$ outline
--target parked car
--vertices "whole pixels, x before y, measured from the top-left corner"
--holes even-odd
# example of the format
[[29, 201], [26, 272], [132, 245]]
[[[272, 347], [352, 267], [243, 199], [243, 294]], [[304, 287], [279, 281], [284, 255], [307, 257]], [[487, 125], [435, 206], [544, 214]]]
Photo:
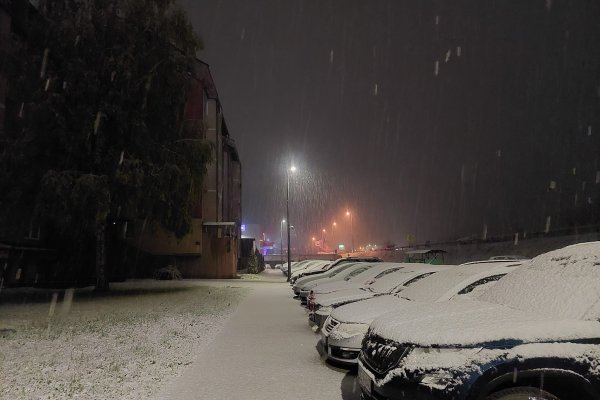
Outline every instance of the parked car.
[[373, 321], [363, 342], [359, 360], [358, 379], [363, 399], [409, 399], [496, 400], [531, 399], [542, 400], [571, 399], [592, 400], [600, 397], [600, 241], [571, 246], [541, 255], [525, 263], [475, 299], [416, 305], [383, 316]]
[[319, 274], [327, 271], [339, 265], [344, 263], [357, 262], [368, 262], [370, 263], [383, 262], [380, 258], [376, 257], [347, 257], [338, 259], [320, 268], [307, 269], [295, 275], [292, 275], [291, 283], [294, 284], [296, 280], [300, 278], [308, 275]]
[[361, 262], [359, 263], [344, 263], [322, 274], [306, 276], [298, 280], [294, 286], [294, 293], [298, 292], [299, 298], [303, 304], [305, 304], [308, 296], [312, 289], [317, 285], [341, 281], [347, 278], [351, 278], [371, 268], [374, 264]]
[[392, 269], [385, 271], [374, 277], [369, 285], [362, 287], [340, 290], [330, 293], [323, 294], [317, 297], [314, 293], [309, 295], [308, 304], [309, 312], [309, 324], [313, 325], [317, 325], [319, 329], [323, 327], [325, 321], [334, 308], [351, 303], [386, 294], [390, 294], [396, 293], [402, 290], [407, 286], [425, 277], [453, 266], [433, 266], [421, 264], [398, 264], [399, 269]]
[[320, 260], [313, 260], [304, 267], [292, 272], [290, 279], [290, 284], [293, 285], [298, 278], [308, 275], [321, 273], [326, 271], [328, 266], [331, 265], [332, 261]]
[[319, 260], [313, 260], [300, 268], [293, 271], [290, 277], [290, 283], [293, 284], [299, 277], [303, 276], [308, 273], [316, 272], [317, 273], [322, 272], [324, 267], [332, 263], [331, 261]]
[[438, 272], [408, 285], [406, 289], [394, 294], [388, 294], [342, 306], [332, 311], [321, 332], [321, 342], [329, 360], [351, 365], [357, 364], [362, 341], [372, 321], [381, 315], [394, 311], [400, 312], [404, 308], [415, 303], [443, 302], [464, 295], [468, 295], [477, 292], [494, 284], [505, 275], [522, 264], [518, 262], [479, 262], [461, 265]]
[[375, 282], [377, 278], [401, 269], [405, 264], [386, 262], [378, 263], [368, 270], [350, 279], [346, 279], [342, 281], [328, 283], [316, 286], [311, 291], [313, 295], [318, 296], [340, 290], [356, 288], [366, 287]]
[[[303, 268], [309, 263], [317, 260], [302, 260], [304, 261], [296, 262], [292, 262], [291, 264], [291, 268], [292, 272], [294, 272], [299, 269]], [[284, 262], [284, 263], [280, 265], [280, 268], [284, 274], [285, 275], [287, 276], [288, 270], [288, 266], [286, 262]]]

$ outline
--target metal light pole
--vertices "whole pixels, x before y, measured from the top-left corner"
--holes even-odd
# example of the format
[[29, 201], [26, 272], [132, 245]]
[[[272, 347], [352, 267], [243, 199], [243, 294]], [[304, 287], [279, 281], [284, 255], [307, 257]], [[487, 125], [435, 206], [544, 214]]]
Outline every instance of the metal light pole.
[[322, 231], [322, 238], [321, 243], [323, 253], [325, 250], [326, 231], [327, 230], [323, 228]]
[[351, 251], [354, 252], [354, 245], [353, 226], [353, 212], [352, 214], [349, 210], [348, 212], [347, 210], [346, 215], [350, 217], [351, 231]]
[[332, 247], [334, 251], [335, 253], [337, 249], [336, 250], [335, 240], [334, 229], [337, 225], [335, 221], [332, 223], [331, 236], [331, 241]]
[[283, 224], [285, 224], [287, 220], [283, 219], [280, 224], [280, 261], [283, 265], [283, 251], [284, 253], [283, 246]]
[[290, 172], [296, 172], [296, 167], [292, 165], [287, 172], [287, 179], [286, 210], [287, 232], [287, 256], [288, 270], [287, 281], [289, 282], [291, 278], [291, 256], [290, 233], [289, 204], [290, 190]]

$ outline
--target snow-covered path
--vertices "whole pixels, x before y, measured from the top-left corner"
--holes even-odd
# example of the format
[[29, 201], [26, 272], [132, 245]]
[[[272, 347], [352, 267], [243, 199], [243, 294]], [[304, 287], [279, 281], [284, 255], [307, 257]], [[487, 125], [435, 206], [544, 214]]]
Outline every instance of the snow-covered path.
[[251, 285], [254, 289], [239, 306], [216, 339], [199, 354], [196, 361], [177, 378], [164, 388], [158, 398], [177, 400], [224, 400], [253, 400], [280, 400], [302, 398], [335, 399], [353, 400], [359, 398], [355, 374], [326, 365], [320, 358], [315, 347], [319, 337], [308, 327], [306, 313], [292, 297], [290, 286], [286, 283], [258, 283]]

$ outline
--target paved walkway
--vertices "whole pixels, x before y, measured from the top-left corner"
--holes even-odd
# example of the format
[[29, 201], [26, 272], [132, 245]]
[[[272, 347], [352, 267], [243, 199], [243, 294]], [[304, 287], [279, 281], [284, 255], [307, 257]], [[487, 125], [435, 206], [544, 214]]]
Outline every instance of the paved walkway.
[[354, 373], [332, 367], [323, 362], [315, 348], [319, 336], [308, 327], [306, 313], [292, 297], [292, 290], [285, 280], [277, 276], [277, 283], [245, 282], [244, 286], [251, 285], [253, 290], [238, 307], [217, 338], [199, 354], [197, 360], [178, 378], [165, 387], [159, 399], [186, 400], [254, 400], [280, 400], [306, 398], [355, 400], [359, 398]]

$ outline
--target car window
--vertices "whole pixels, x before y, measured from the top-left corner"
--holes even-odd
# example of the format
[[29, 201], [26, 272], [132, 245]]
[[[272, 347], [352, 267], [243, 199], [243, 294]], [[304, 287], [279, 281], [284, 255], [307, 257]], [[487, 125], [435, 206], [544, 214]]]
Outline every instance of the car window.
[[345, 271], [353, 265], [355, 264], [353, 263], [344, 263], [347, 264], [342, 266], [340, 265], [335, 266], [331, 271], [333, 272], [330, 272], [329, 277], [333, 277]]
[[507, 274], [498, 274], [481, 279], [467, 286], [458, 292], [457, 295], [474, 294], [475, 289], [477, 293], [481, 293], [489, 286], [487, 285], [496, 282]]
[[407, 287], [411, 286], [414, 283], [426, 277], [431, 275], [436, 272], [430, 272], [418, 276], [404, 283], [402, 286]]

